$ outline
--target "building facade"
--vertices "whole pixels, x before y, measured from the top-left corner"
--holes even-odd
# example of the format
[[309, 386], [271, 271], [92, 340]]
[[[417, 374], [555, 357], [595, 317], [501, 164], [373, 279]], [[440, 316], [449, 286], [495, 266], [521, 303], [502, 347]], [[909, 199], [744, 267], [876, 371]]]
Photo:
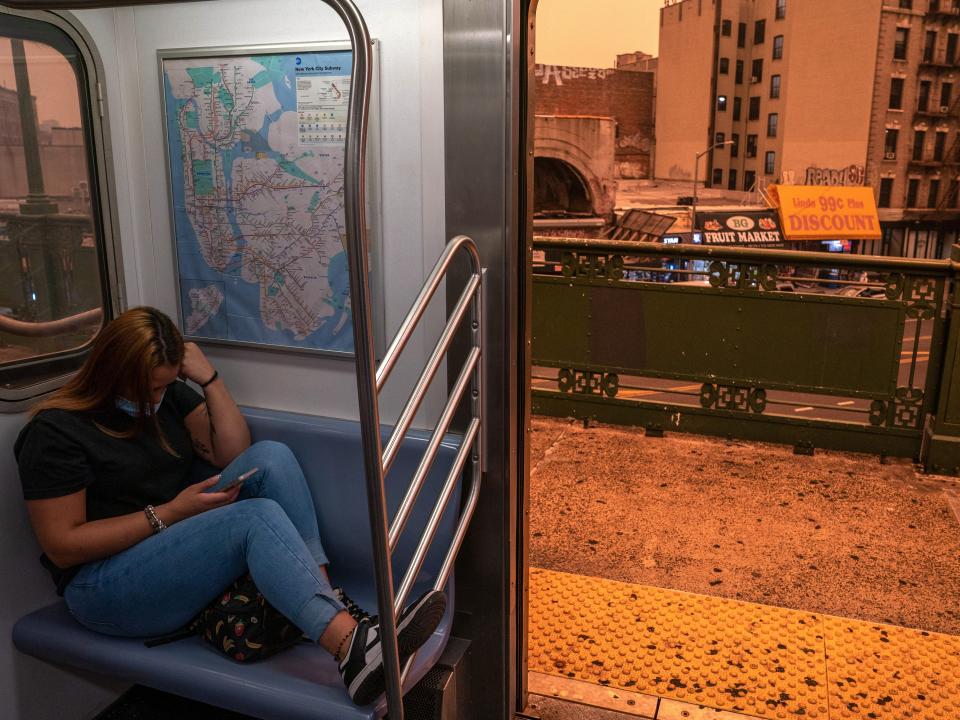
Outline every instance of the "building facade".
[[922, 257], [943, 257], [956, 237], [957, 207], [957, 172], [960, 167], [960, 91], [960, 48], [960, 0], [685, 0], [667, 3], [661, 11], [656, 124], [656, 178], [692, 179], [694, 170], [705, 185], [744, 191], [761, 191], [768, 183], [872, 186], [884, 228], [884, 240], [854, 245], [859, 251]]
[[[616, 179], [649, 178], [651, 171], [650, 160], [654, 136], [653, 127], [654, 120], [653, 101], [654, 73], [637, 69], [585, 68], [545, 65], [538, 64], [535, 69], [535, 115], [587, 115], [609, 117], [616, 121]], [[645, 55], [647, 66], [652, 59]]]

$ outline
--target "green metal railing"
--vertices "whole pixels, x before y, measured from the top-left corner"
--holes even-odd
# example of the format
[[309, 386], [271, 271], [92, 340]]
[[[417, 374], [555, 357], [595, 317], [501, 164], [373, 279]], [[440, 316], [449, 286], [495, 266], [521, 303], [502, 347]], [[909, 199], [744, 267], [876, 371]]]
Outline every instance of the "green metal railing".
[[672, 430], [793, 444], [800, 452], [819, 447], [921, 459], [930, 470], [960, 474], [960, 380], [957, 353], [960, 329], [952, 326], [951, 290], [960, 270], [960, 246], [953, 260], [935, 261], [798, 251], [535, 237], [533, 312], [534, 409], [538, 413], [644, 426], [653, 433]]

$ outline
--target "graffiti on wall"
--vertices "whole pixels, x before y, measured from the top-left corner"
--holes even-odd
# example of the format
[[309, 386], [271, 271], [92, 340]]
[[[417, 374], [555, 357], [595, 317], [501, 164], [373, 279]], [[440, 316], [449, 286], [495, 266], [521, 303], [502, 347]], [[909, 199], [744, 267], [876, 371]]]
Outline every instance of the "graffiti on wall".
[[553, 81], [555, 85], [562, 86], [565, 80], [577, 80], [581, 79], [596, 80], [603, 80], [616, 71], [612, 69], [606, 69], [583, 67], [548, 65], [539, 64], [535, 65], [535, 77], [542, 78], [542, 84], [546, 85]]
[[[846, 167], [838, 168], [822, 168], [815, 166], [810, 166], [806, 168], [802, 184], [807, 185], [836, 186], [861, 186], [865, 184], [865, 165], [852, 164]], [[793, 184], [792, 179], [787, 184]]]

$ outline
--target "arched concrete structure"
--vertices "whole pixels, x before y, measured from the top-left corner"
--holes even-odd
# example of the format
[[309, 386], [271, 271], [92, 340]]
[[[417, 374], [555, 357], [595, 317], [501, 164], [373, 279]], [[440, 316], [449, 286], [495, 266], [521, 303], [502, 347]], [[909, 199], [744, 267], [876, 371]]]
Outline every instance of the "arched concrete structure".
[[535, 157], [552, 158], [565, 162], [576, 172], [586, 185], [593, 211], [597, 216], [609, 216], [613, 213], [615, 202], [615, 138], [616, 122], [611, 118], [584, 116], [539, 116], [535, 117]]

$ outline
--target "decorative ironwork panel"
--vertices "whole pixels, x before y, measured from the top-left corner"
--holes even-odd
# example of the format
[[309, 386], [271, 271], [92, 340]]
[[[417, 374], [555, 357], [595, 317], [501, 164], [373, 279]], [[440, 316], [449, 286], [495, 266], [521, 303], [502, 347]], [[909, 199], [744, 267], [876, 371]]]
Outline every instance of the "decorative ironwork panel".
[[738, 289], [765, 290], [769, 291], [776, 290], [777, 266], [768, 264], [755, 264], [733, 263], [716, 260], [711, 263], [709, 270], [709, 283], [714, 288], [733, 287]]
[[619, 388], [619, 378], [616, 373], [596, 372], [571, 368], [563, 368], [558, 371], [557, 383], [558, 389], [562, 392], [568, 392], [592, 395], [604, 395], [611, 398], [617, 395]]
[[623, 257], [618, 254], [583, 254], [572, 252], [565, 252], [562, 256], [562, 271], [564, 276], [570, 278], [578, 277], [589, 279], [605, 278], [612, 280], [619, 280], [623, 278]]
[[700, 392], [700, 403], [702, 407], [736, 411], [761, 413], [765, 410], [767, 401], [766, 392], [763, 388], [754, 388], [742, 386], [715, 385], [710, 383], [703, 383]]
[[898, 387], [893, 398], [889, 400], [873, 400], [870, 407], [869, 416], [870, 423], [875, 426], [885, 425], [889, 427], [911, 429], [919, 429], [922, 425], [924, 391], [918, 388]]
[[929, 319], [935, 317], [940, 301], [942, 286], [942, 281], [935, 278], [906, 276], [899, 273], [891, 273], [885, 280], [884, 294], [888, 300], [901, 300], [906, 306], [906, 313], [910, 318]]

